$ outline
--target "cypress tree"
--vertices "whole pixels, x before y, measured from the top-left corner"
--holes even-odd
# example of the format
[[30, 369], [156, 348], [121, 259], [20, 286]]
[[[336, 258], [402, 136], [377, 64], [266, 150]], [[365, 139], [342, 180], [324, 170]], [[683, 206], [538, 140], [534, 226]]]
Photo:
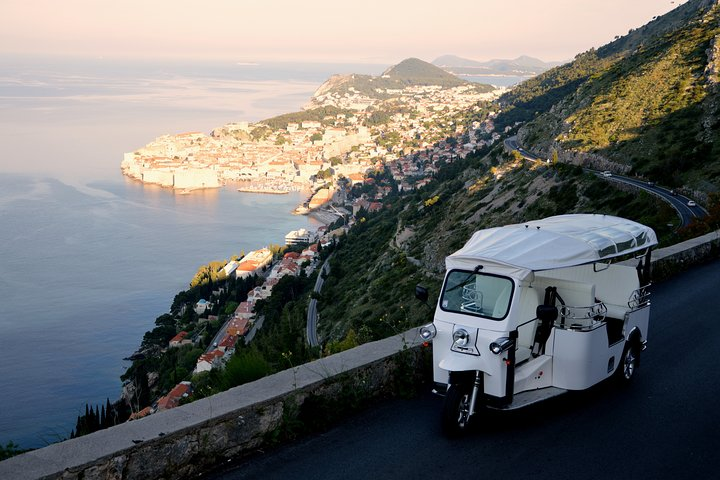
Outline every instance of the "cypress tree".
[[[86, 432], [86, 426], [87, 412], [86, 415], [79, 415], [76, 424], [76, 436], [78, 437], [83, 435], [88, 432]], [[86, 413], [87, 411], [87, 406], [86, 408]]]
[[91, 433], [97, 430], [98, 425], [97, 418], [97, 414], [93, 406], [91, 406], [89, 411], [88, 424], [88, 433]]
[[115, 409], [111, 404], [109, 400], [109, 398], [107, 398], [106, 403], [106, 422], [108, 427], [116, 425], [117, 419], [117, 415], [115, 411]]

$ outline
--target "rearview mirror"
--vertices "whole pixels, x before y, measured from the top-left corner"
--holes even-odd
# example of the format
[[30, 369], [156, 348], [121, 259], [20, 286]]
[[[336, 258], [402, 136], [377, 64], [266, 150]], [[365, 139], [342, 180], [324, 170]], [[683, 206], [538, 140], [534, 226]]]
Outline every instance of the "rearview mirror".
[[419, 300], [424, 303], [427, 303], [429, 297], [428, 294], [428, 290], [424, 287], [420, 285], [416, 285], [415, 290], [415, 297]]

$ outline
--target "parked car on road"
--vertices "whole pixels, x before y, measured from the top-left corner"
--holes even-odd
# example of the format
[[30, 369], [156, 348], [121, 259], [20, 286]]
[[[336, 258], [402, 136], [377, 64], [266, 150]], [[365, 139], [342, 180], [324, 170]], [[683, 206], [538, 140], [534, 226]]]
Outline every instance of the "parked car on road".
[[602, 174], [602, 176], [607, 177], [611, 177], [612, 175], [613, 174], [609, 171], [603, 171]]

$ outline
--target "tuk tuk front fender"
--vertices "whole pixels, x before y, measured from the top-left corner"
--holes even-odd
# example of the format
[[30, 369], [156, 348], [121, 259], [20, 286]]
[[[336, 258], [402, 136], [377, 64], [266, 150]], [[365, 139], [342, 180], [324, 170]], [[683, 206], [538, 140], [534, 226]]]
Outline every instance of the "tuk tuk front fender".
[[466, 355], [453, 352], [438, 362], [437, 367], [441, 370], [452, 372], [475, 372], [479, 371], [483, 373], [484, 381], [484, 393], [498, 397], [502, 397], [506, 395], [507, 366], [500, 356], [493, 355], [489, 353], [481, 356], [471, 355]]
[[472, 371], [483, 370], [482, 366], [482, 362], [479, 356], [460, 354], [451, 354], [440, 361], [438, 365], [441, 369], [448, 371]]

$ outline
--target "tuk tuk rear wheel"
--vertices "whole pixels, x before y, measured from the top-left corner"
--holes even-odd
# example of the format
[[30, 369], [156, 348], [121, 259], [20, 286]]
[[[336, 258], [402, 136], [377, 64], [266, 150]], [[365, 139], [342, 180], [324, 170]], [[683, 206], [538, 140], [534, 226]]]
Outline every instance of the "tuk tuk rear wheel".
[[452, 437], [461, 435], [469, 430], [471, 419], [472, 418], [470, 410], [472, 384], [451, 384], [448, 389], [445, 398], [442, 415], [442, 429], [445, 434]]
[[627, 342], [617, 372], [617, 379], [622, 384], [630, 384], [636, 374], [637, 369], [639, 366], [641, 349], [636, 341], [632, 341]]

